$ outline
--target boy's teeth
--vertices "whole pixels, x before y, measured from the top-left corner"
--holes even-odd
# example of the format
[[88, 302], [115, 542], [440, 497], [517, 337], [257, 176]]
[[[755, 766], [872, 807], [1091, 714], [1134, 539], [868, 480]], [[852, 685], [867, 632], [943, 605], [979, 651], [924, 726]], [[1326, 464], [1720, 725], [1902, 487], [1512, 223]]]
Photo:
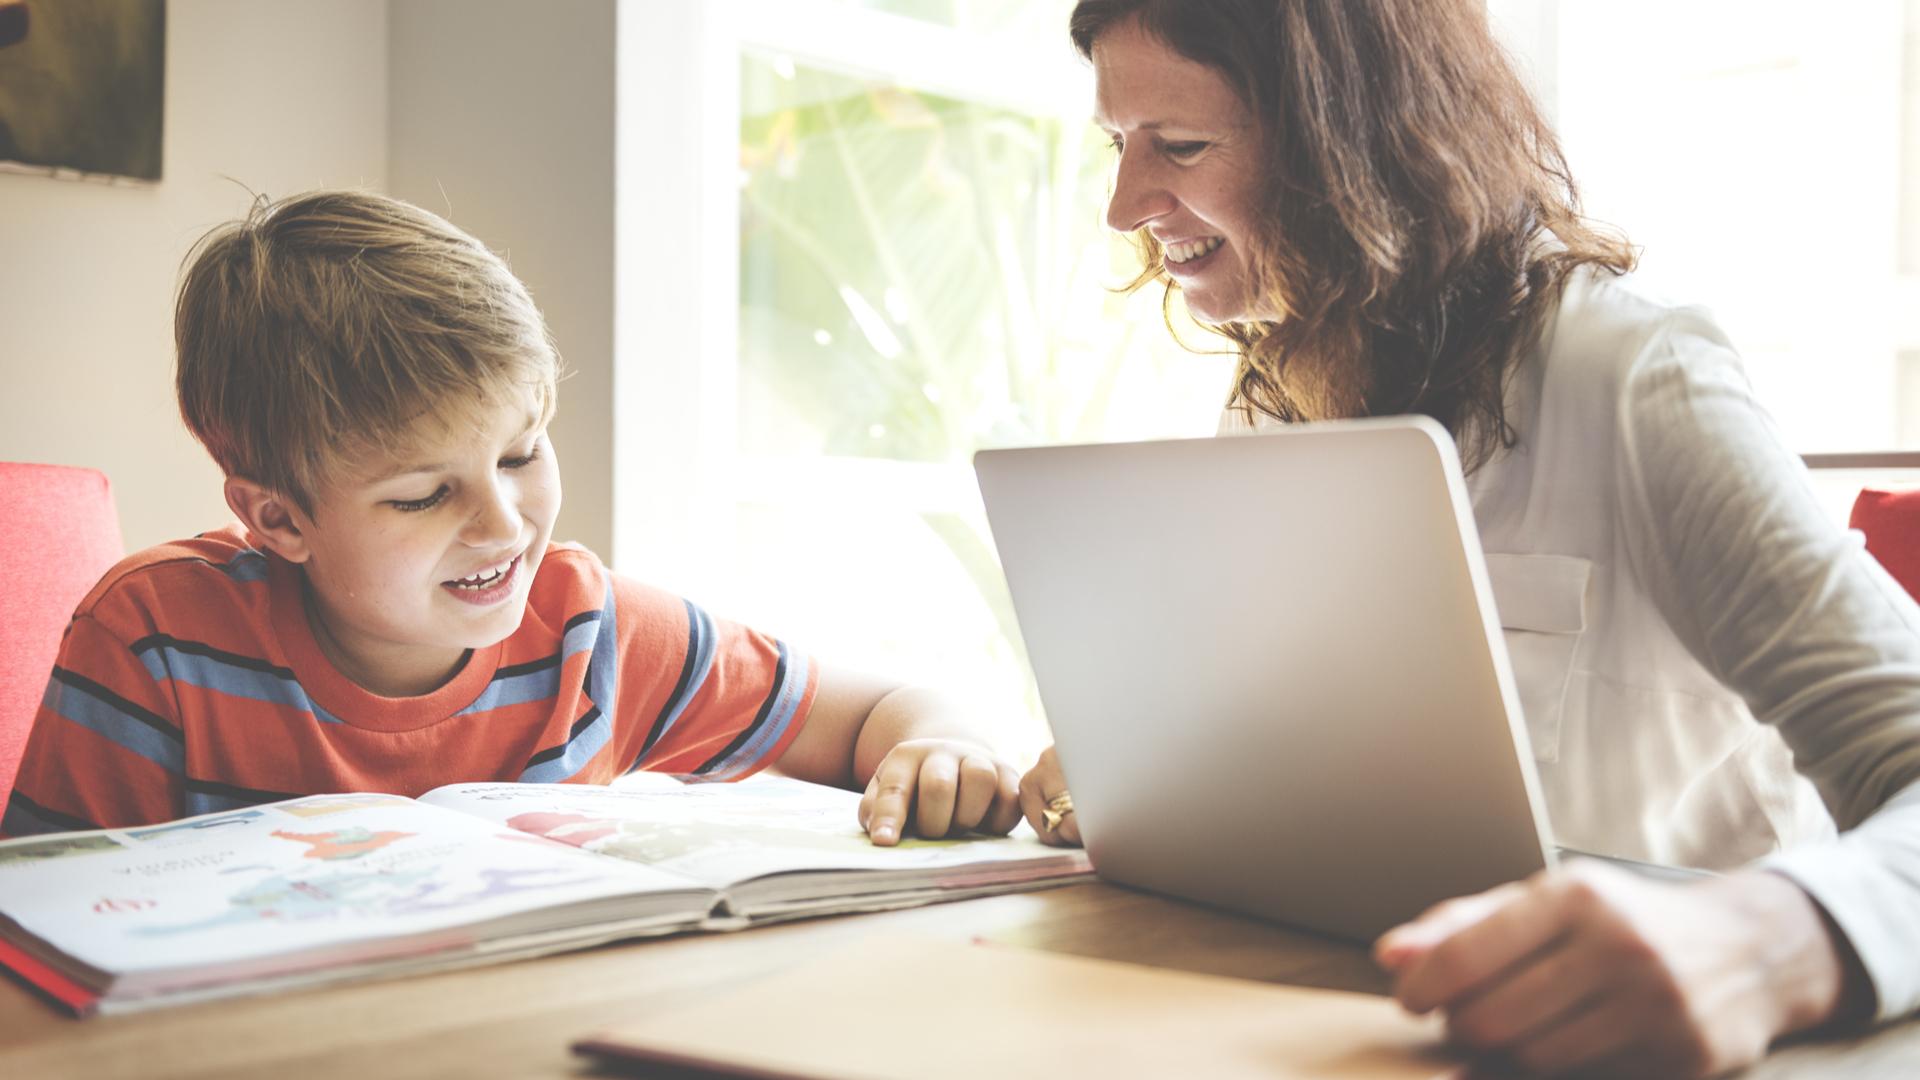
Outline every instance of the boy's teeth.
[[1209, 237], [1200, 240], [1176, 243], [1165, 248], [1165, 257], [1168, 262], [1185, 263], [1211, 252], [1224, 242], [1222, 237]]
[[455, 585], [472, 587], [489, 584], [502, 575], [512, 566], [512, 560], [494, 567], [456, 580]]

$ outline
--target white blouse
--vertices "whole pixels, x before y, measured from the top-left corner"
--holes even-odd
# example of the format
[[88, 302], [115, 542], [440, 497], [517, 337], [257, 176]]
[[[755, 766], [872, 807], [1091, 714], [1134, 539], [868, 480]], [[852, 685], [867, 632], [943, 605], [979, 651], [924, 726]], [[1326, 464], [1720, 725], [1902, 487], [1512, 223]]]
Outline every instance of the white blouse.
[[[1789, 875], [1821, 903], [1853, 943], [1874, 982], [1883, 1019], [1920, 1009], [1920, 607], [1817, 502], [1798, 458], [1784, 448], [1728, 341], [1704, 310], [1661, 303], [1626, 278], [1583, 272], [1571, 281], [1536, 354], [1514, 375], [1506, 414], [1520, 441], [1467, 479], [1556, 842], [1575, 849], [1720, 870], [1755, 862]], [[1222, 431], [1247, 427], [1231, 411]]]

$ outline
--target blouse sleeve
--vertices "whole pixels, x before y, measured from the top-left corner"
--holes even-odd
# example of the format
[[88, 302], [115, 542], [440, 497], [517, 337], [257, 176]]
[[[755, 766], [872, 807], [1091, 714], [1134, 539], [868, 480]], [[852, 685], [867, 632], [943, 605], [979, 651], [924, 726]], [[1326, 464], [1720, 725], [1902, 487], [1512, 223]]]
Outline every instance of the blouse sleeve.
[[1920, 607], [1865, 551], [1859, 534], [1842, 529], [1816, 501], [1800, 461], [1784, 447], [1767, 415], [1754, 399], [1739, 358], [1713, 324], [1698, 312], [1678, 311], [1652, 336], [1624, 386], [1615, 477], [1630, 551], [1675, 634], [1713, 674], [1742, 697], [1757, 718], [1776, 727], [1844, 832], [1837, 842], [1784, 851], [1760, 864], [1793, 879], [1824, 907], [1859, 953], [1877, 993], [1880, 1018], [1903, 1016], [1920, 1003], [1920, 811]]

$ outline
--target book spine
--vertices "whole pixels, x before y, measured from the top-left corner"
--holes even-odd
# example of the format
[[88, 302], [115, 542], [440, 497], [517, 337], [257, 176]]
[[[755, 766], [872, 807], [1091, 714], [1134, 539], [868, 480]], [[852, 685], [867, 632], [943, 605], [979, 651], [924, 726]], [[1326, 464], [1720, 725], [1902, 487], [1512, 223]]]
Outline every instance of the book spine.
[[100, 995], [74, 981], [6, 940], [0, 939], [0, 967], [5, 967], [29, 985], [78, 1017], [90, 1015], [96, 1010], [100, 1000]]

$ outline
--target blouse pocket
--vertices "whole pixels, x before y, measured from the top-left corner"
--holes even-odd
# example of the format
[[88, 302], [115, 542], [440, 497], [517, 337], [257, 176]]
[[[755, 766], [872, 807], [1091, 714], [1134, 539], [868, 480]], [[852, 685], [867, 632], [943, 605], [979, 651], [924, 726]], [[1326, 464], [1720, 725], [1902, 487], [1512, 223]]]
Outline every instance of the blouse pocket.
[[1586, 624], [1587, 591], [1593, 565], [1590, 560], [1570, 556], [1487, 553], [1485, 562], [1534, 756], [1542, 762], [1558, 761], [1562, 717], [1577, 645]]

